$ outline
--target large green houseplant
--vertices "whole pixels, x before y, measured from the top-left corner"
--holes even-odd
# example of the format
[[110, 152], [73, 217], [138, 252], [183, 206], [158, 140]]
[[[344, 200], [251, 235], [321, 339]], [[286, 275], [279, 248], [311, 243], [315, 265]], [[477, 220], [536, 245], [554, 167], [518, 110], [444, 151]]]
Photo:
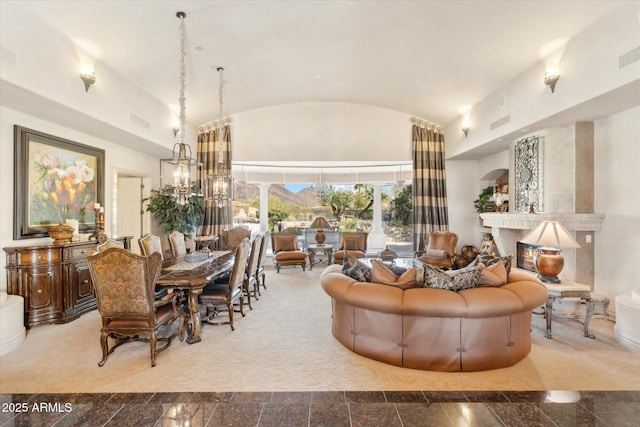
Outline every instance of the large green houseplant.
[[[143, 200], [143, 202], [148, 202], [146, 208], [159, 223], [163, 232], [168, 233], [175, 230], [181, 232], [188, 238], [192, 237], [197, 227], [204, 212], [204, 201], [202, 197], [193, 196], [188, 198], [185, 204], [178, 203], [178, 199], [174, 196], [174, 186], [167, 185], [160, 190], [151, 190], [151, 196]], [[192, 193], [198, 194], [199, 190], [196, 186], [192, 186]]]

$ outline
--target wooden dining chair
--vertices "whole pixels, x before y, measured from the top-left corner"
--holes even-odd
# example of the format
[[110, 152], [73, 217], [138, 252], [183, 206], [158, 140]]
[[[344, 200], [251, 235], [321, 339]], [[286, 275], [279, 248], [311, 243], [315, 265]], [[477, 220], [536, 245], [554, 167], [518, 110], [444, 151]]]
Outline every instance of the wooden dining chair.
[[[235, 330], [234, 323], [234, 305], [239, 303], [239, 311], [244, 318], [245, 314], [243, 308], [244, 304], [243, 291], [243, 286], [247, 262], [249, 254], [250, 246], [248, 239], [245, 239], [236, 247], [234, 263], [227, 283], [214, 282], [206, 285], [198, 298], [199, 304], [206, 307], [206, 313], [203, 321], [210, 324], [229, 324], [232, 330]], [[229, 321], [214, 321], [219, 313], [218, 306], [225, 305], [227, 309], [229, 317]]]
[[[102, 318], [101, 338], [100, 339], [103, 356], [98, 365], [103, 366], [111, 353], [120, 345], [133, 341], [150, 342], [151, 367], [156, 366], [156, 355], [170, 346], [172, 339], [177, 335], [183, 340], [184, 313], [176, 302], [177, 293], [167, 294], [162, 300], [155, 300], [155, 281], [159, 274], [162, 262], [160, 253], [154, 252], [148, 256], [140, 256], [122, 248], [112, 247], [86, 257], [95, 291], [98, 310]], [[173, 324], [179, 318], [178, 330], [168, 337], [158, 338], [158, 331]], [[115, 340], [114, 346], [109, 347], [109, 338]], [[161, 348], [157, 347], [157, 341], [166, 342]]]
[[252, 292], [255, 300], [258, 301], [258, 292], [257, 271], [257, 267], [262, 243], [262, 239], [261, 235], [257, 235], [252, 241], [249, 257], [247, 262], [243, 286], [245, 295], [247, 299], [250, 310], [252, 310], [251, 297]]
[[140, 238], [138, 242], [140, 248], [141, 254], [147, 256], [154, 252], [160, 253], [162, 261], [164, 259], [163, 252], [160, 237], [152, 234], [146, 234]]
[[186, 252], [185, 238], [184, 234], [174, 229], [168, 236], [169, 245], [172, 253], [173, 258], [174, 257], [182, 256], [186, 255], [187, 251]]
[[262, 241], [255, 275], [257, 280], [257, 287], [258, 295], [261, 295], [260, 290], [260, 285], [266, 290], [266, 275], [265, 271], [266, 253], [268, 248], [268, 244], [269, 240], [267, 231], [260, 234]]
[[106, 241], [96, 246], [96, 252], [100, 252], [113, 247], [116, 247], [124, 249], [125, 247], [124, 243], [113, 239], [107, 239]]

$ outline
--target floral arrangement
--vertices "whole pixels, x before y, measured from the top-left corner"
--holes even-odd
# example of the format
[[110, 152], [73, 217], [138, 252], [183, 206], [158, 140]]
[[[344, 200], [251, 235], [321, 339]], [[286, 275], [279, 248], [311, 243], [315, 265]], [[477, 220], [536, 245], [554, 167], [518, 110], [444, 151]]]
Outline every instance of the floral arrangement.
[[31, 204], [31, 223], [46, 224], [56, 220], [60, 223], [64, 223], [67, 219], [75, 219], [82, 223], [91, 223], [95, 220], [94, 211], [90, 209], [90, 216], [87, 212], [87, 208], [92, 206], [96, 199], [96, 185], [95, 168], [88, 164], [86, 159], [76, 153], [75, 156], [80, 156], [65, 164], [58, 158], [48, 153], [34, 152], [32, 168], [34, 183]]

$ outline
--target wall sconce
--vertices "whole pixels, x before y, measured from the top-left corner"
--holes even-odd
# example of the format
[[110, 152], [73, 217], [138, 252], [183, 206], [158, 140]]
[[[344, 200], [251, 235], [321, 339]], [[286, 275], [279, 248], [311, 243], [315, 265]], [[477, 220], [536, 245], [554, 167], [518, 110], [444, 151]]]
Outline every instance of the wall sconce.
[[83, 81], [85, 86], [85, 91], [88, 92], [89, 88], [96, 82], [95, 73], [95, 69], [94, 64], [88, 63], [82, 63], [80, 77]]
[[554, 94], [555, 86], [560, 77], [559, 72], [559, 68], [558, 64], [547, 64], [546, 67], [544, 80], [544, 84], [550, 87], [552, 93]]
[[465, 136], [466, 138], [468, 135], [468, 134], [470, 127], [470, 122], [468, 116], [464, 116], [462, 120], [461, 129]]
[[470, 127], [470, 114], [472, 106], [470, 105], [463, 105], [459, 107], [458, 108], [458, 112], [461, 114], [462, 118], [461, 125], [461, 129], [465, 136], [467, 138]]

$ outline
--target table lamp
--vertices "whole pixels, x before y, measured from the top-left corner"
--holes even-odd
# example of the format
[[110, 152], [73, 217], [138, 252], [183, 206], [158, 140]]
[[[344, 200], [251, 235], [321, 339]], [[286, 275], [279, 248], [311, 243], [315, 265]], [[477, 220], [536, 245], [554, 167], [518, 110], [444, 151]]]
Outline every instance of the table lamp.
[[315, 237], [316, 242], [320, 245], [324, 243], [326, 239], [323, 229], [330, 227], [327, 221], [324, 217], [316, 217], [309, 228], [317, 229]]
[[526, 244], [539, 246], [534, 257], [534, 263], [540, 280], [546, 283], [562, 283], [558, 276], [564, 265], [564, 260], [561, 254], [560, 248], [580, 248], [580, 246], [565, 227], [559, 221], [543, 221], [520, 241]]

